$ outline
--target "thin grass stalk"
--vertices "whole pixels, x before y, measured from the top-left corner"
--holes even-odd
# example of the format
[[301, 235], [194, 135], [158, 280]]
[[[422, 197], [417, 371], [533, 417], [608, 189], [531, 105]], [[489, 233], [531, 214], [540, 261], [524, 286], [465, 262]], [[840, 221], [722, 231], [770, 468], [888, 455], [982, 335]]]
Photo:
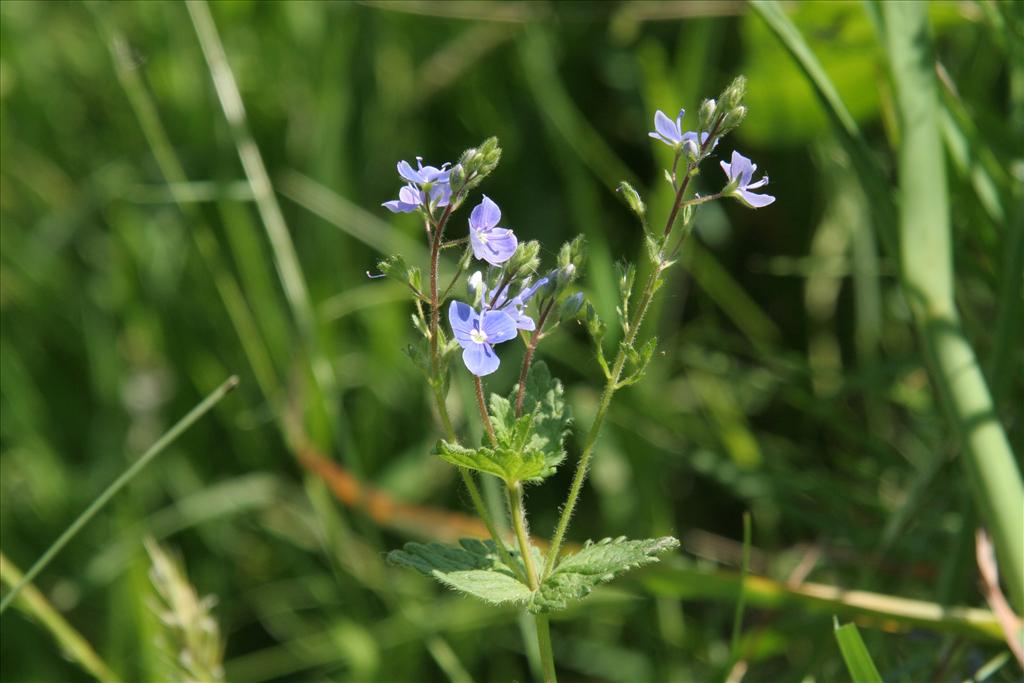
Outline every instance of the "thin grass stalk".
[[88, 673], [103, 683], [120, 683], [121, 679], [114, 673], [86, 639], [48, 602], [43, 594], [33, 586], [25, 584], [24, 577], [18, 568], [10, 562], [4, 554], [0, 552], [0, 581], [9, 586], [23, 586], [16, 606], [28, 616], [35, 620], [53, 636], [69, 659], [79, 665]]
[[154, 459], [183, 433], [208, 412], [238, 385], [238, 377], [231, 376], [166, 432], [140, 457], [97, 497], [72, 523], [29, 569], [22, 578], [0, 602], [0, 614], [2, 614], [25, 586], [32, 582], [35, 578], [49, 563], [108, 502], [129, 483]]

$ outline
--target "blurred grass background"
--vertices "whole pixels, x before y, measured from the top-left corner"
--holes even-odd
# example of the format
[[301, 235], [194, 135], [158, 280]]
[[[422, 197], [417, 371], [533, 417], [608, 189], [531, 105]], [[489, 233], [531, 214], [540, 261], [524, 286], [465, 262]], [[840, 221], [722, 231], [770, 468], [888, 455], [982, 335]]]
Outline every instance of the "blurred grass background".
[[[757, 213], [715, 203], [699, 213], [696, 239], [652, 316], [663, 352], [645, 380], [616, 398], [570, 538], [676, 534], [684, 541], [681, 556], [599, 592], [551, 626], [564, 681], [705, 681], [734, 674], [730, 643], [744, 510], [753, 515], [752, 573], [775, 581], [749, 591], [740, 649], [748, 681], [846, 680], [831, 615], [854, 618], [886, 681], [963, 680], [1006, 650], [986, 611], [975, 629], [941, 611], [928, 624], [855, 610], [842, 591], [822, 606], [784, 586], [809, 582], [950, 606], [984, 607], [973, 553], [978, 514], [957, 456], [960, 449], [931, 385], [870, 186], [895, 194], [899, 122], [886, 54], [871, 12], [855, 2], [805, 2], [786, 8], [862, 132], [880, 175], [865, 180], [811, 84], [761, 17], [742, 2], [679, 3], [221, 3], [210, 8], [246, 108], [246, 123], [277, 194], [249, 183], [235, 144], [244, 141], [225, 119], [188, 10], [182, 3], [0, 3], [0, 313], [1, 548], [10, 561], [25, 570], [98, 493], [187, 410], [234, 372], [242, 385], [121, 493], [40, 575], [35, 585], [124, 681], [166, 680], [144, 536], [177, 549], [199, 594], [215, 594], [229, 680], [505, 681], [531, 678], [516, 613], [486, 609], [383, 562], [383, 553], [409, 539], [456, 537], [468, 503], [452, 469], [426, 455], [437, 436], [424, 383], [404, 355], [410, 306], [397, 286], [365, 278], [381, 254], [422, 255], [420, 225], [378, 207], [397, 192], [394, 161], [419, 155], [438, 163], [495, 134], [506, 153], [485, 188], [521, 237], [540, 239], [549, 253], [579, 232], [589, 238], [588, 292], [608, 320], [615, 314], [614, 260], [642, 255], [641, 235], [612, 189], [623, 178], [644, 189], [654, 216], [663, 215], [670, 200], [659, 169], [668, 159], [646, 136], [655, 109], [695, 108], [740, 72], [748, 76], [748, 120], [721, 150], [739, 149], [769, 173], [776, 204]], [[1015, 451], [1024, 452], [1021, 325], [1023, 18], [1013, 3], [959, 2], [931, 4], [947, 158], [957, 304]], [[13, 610], [3, 615], [0, 676], [5, 681], [88, 681], [37, 624]], [[541, 354], [566, 382], [576, 416], [589, 425], [599, 372], [580, 329], [555, 336]], [[566, 467], [551, 483], [527, 492], [534, 534], [548, 535], [572, 471]], [[511, 356], [489, 386], [510, 387], [518, 364]], [[699, 190], [716, 191], [722, 178], [709, 165]], [[455, 381], [453, 402], [471, 400], [470, 384]], [[356, 481], [382, 492], [360, 504]], [[1016, 680], [1012, 661], [989, 680]]]

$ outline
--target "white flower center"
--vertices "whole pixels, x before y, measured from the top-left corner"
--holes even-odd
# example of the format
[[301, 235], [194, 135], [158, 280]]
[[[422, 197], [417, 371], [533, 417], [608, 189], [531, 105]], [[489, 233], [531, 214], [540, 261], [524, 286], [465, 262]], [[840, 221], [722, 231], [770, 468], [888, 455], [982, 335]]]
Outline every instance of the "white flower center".
[[473, 342], [477, 343], [482, 344], [487, 342], [487, 337], [486, 333], [479, 329], [475, 329], [470, 332], [470, 338]]
[[488, 245], [488, 236], [483, 230], [477, 232], [477, 237], [481, 244]]

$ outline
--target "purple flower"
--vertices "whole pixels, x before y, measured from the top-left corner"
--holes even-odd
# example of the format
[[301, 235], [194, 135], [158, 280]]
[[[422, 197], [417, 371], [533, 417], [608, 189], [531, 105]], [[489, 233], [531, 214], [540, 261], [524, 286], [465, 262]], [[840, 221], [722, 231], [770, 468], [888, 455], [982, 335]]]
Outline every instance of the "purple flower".
[[515, 322], [511, 316], [501, 310], [485, 310], [478, 313], [468, 304], [458, 301], [453, 301], [449, 309], [449, 320], [454, 336], [463, 350], [462, 356], [464, 363], [471, 373], [478, 376], [484, 376], [493, 373], [499, 366], [500, 362], [491, 345], [511, 340], [517, 335]]
[[680, 145], [683, 141], [682, 120], [685, 114], [685, 109], [680, 109], [677, 117], [674, 123], [662, 110], [657, 110], [654, 121], [655, 125], [655, 131], [649, 132], [649, 136], [659, 140], [670, 146], [674, 147]]
[[409, 183], [399, 190], [399, 199], [383, 203], [382, 206], [394, 213], [405, 213], [415, 211], [425, 206], [447, 206], [451, 196], [449, 163], [444, 164], [440, 169], [432, 166], [423, 166], [422, 157], [416, 157], [418, 169], [413, 169], [409, 163], [403, 160], [397, 163], [398, 174]]
[[[694, 149], [698, 151], [708, 140], [709, 133], [705, 131], [697, 135], [696, 131], [690, 130], [683, 132], [683, 118], [686, 114], [686, 110], [679, 110], [679, 114], [674, 122], [662, 110], [658, 110], [654, 117], [654, 130], [646, 134], [655, 139], [666, 143], [671, 147], [680, 147], [689, 142], [693, 142]], [[712, 146], [712, 150], [719, 145], [717, 138]]]
[[476, 258], [484, 260], [493, 265], [500, 265], [512, 257], [518, 245], [517, 239], [510, 229], [496, 227], [501, 217], [501, 212], [497, 204], [484, 195], [482, 201], [472, 211], [469, 219], [471, 247]]
[[496, 289], [488, 293], [484, 303], [484, 307], [505, 312], [512, 318], [518, 330], [533, 331], [537, 328], [534, 320], [525, 313], [525, 307], [530, 298], [543, 286], [548, 283], [548, 277], [543, 277], [531, 286], [528, 282], [524, 282], [521, 291], [514, 297], [509, 300], [508, 293], [510, 289], [506, 286], [499, 294]]
[[[699, 151], [706, 142], [710, 133], [704, 131], [698, 136], [697, 131], [682, 131], [682, 121], [686, 111], [681, 108], [674, 123], [661, 109], [657, 111], [655, 117], [655, 131], [649, 132], [649, 136], [662, 142], [674, 148], [681, 146], [691, 140]], [[717, 146], [717, 139], [712, 147]]]
[[750, 191], [767, 185], [769, 181], [768, 175], [755, 182], [751, 182], [752, 176], [757, 168], [757, 164], [752, 164], [750, 159], [745, 157], [737, 152], [732, 151], [731, 163], [720, 162], [721, 166], [726, 174], [729, 182], [723, 193], [737, 198], [750, 208], [760, 208], [775, 202], [775, 196], [754, 193]]

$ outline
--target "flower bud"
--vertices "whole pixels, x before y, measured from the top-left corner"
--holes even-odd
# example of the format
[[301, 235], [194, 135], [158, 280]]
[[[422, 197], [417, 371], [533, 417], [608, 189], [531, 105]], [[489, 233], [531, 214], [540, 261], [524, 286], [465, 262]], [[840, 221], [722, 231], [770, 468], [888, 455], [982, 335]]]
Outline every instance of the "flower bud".
[[747, 110], [745, 106], [738, 106], [730, 111], [725, 118], [722, 125], [722, 132], [728, 132], [740, 125], [747, 113]]
[[692, 139], [687, 139], [683, 144], [682, 149], [682, 153], [687, 162], [693, 164], [697, 163], [699, 161], [700, 153], [699, 145]]
[[582, 307], [584, 299], [583, 292], [578, 292], [568, 297], [561, 303], [558, 313], [558, 320], [565, 321], [575, 318], [578, 314]]
[[642, 199], [639, 194], [629, 183], [623, 181], [619, 183], [617, 190], [622, 196], [633, 213], [643, 222], [646, 215], [646, 207]]
[[714, 99], [705, 99], [702, 104], [699, 110], [698, 121], [699, 130], [704, 131], [708, 131], [710, 128], [716, 112], [716, 103]]
[[461, 187], [465, 183], [467, 175], [466, 170], [462, 163], [457, 163], [451, 170], [449, 180], [451, 186], [457, 188]]
[[520, 244], [506, 265], [509, 272], [518, 273], [529, 273], [535, 271], [539, 264], [539, 260], [538, 256], [540, 247], [539, 241], [532, 240]]
[[746, 82], [745, 77], [741, 75], [736, 77], [723, 92], [720, 98], [720, 104], [722, 111], [729, 112], [741, 104], [745, 94]]

